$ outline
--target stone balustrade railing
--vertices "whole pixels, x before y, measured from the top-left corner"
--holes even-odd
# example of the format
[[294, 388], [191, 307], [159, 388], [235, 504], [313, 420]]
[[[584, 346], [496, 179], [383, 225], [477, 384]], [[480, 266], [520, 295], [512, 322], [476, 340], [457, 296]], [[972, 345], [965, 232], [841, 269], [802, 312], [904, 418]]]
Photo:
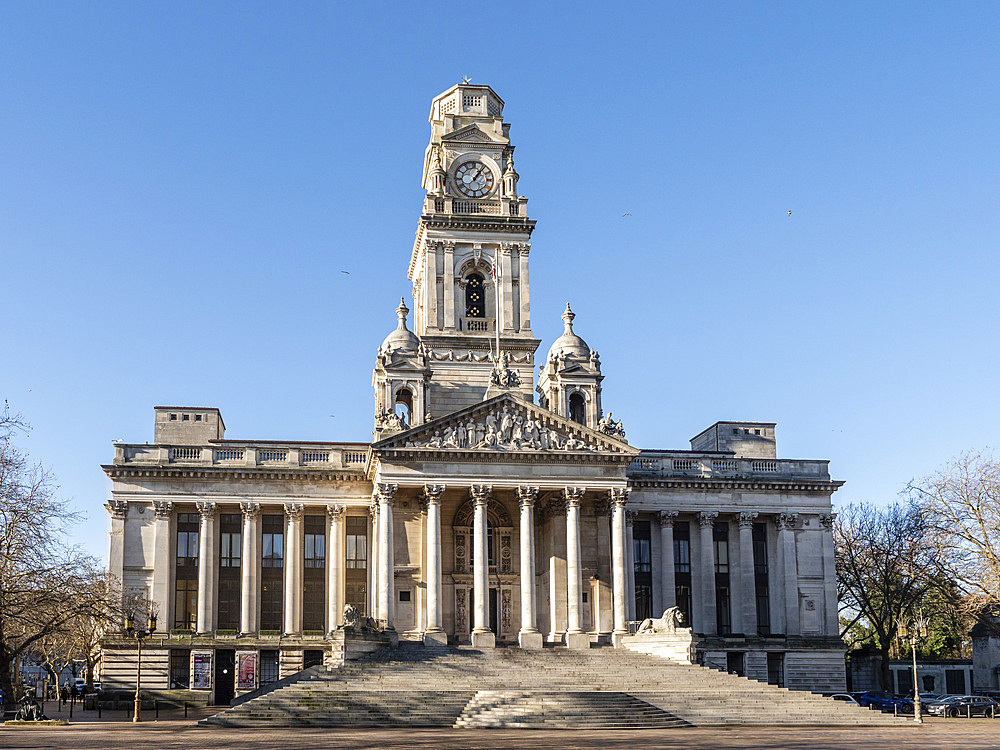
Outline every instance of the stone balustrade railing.
[[517, 217], [524, 216], [527, 199], [522, 197], [514, 198], [505, 197], [498, 200], [474, 200], [426, 195], [424, 213], [430, 214], [488, 215]]
[[269, 443], [242, 443], [234, 444], [227, 441], [224, 445], [184, 446], [116, 444], [113, 465], [138, 465], [159, 466], [163, 465], [237, 467], [262, 467], [271, 468], [294, 467], [321, 470], [362, 470], [367, 460], [368, 448], [365, 444], [305, 444], [289, 445]]
[[738, 478], [742, 477], [814, 480], [830, 480], [828, 461], [822, 460], [752, 459], [725, 456], [663, 451], [644, 451], [629, 464], [628, 477], [686, 477], [709, 478]]

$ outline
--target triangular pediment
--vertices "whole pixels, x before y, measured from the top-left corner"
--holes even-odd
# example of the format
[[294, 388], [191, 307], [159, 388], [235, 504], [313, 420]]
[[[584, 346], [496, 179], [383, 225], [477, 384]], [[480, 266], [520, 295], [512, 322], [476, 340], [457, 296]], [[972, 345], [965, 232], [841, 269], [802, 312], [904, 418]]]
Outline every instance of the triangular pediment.
[[627, 456], [639, 454], [639, 450], [620, 440], [581, 425], [511, 394], [502, 394], [486, 401], [391, 436], [374, 444], [373, 450], [412, 449], [416, 452], [444, 451], [502, 453], [568, 454], [602, 453]]
[[465, 127], [448, 134], [442, 137], [442, 141], [477, 142], [486, 142], [490, 143], [495, 142], [493, 138], [483, 131], [475, 124], [471, 124]]

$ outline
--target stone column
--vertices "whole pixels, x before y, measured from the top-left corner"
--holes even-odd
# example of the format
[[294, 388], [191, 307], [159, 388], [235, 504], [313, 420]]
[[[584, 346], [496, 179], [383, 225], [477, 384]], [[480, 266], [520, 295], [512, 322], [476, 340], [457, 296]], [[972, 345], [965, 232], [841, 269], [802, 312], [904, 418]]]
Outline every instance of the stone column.
[[512, 245], [504, 242], [499, 249], [502, 273], [502, 299], [503, 333], [513, 333], [515, 329], [514, 324], [512, 284], [512, 261], [511, 257]]
[[626, 590], [627, 601], [626, 601], [628, 620], [633, 621], [636, 619], [635, 607], [635, 580], [634, 576], [635, 570], [633, 525], [639, 514], [634, 511], [628, 511], [625, 516], [626, 528], [626, 581], [627, 585]]
[[109, 569], [115, 576], [122, 576], [124, 568], [124, 536], [128, 505], [127, 501], [115, 499], [111, 499], [105, 506], [111, 517], [110, 522], [109, 549]]
[[344, 541], [344, 524], [346, 513], [346, 506], [337, 504], [331, 504], [326, 506], [327, 516], [328, 553], [326, 563], [327, 623], [327, 632], [332, 633], [341, 624], [344, 605], [343, 593], [345, 560]]
[[427, 506], [427, 567], [425, 575], [426, 587], [426, 627], [423, 638], [425, 642], [447, 643], [447, 635], [442, 628], [442, 563], [441, 540], [441, 520], [440, 501], [446, 486], [440, 485], [425, 485], [423, 491]]
[[215, 521], [216, 503], [200, 501], [196, 504], [200, 515], [199, 536], [198, 583], [198, 596], [196, 630], [200, 634], [207, 634], [214, 631], [215, 607], [214, 565], [215, 561]]
[[444, 256], [444, 331], [454, 331], [458, 311], [456, 310], [455, 299], [454, 258], [455, 243], [450, 241], [443, 242]]
[[618, 488], [608, 491], [612, 505], [611, 533], [612, 565], [613, 639], [614, 646], [619, 646], [621, 637], [628, 635], [626, 599], [627, 592], [625, 542], [626, 544], [625, 520], [626, 508], [629, 492], [628, 488]]
[[756, 635], [758, 631], [756, 601], [756, 583], [755, 564], [753, 550], [753, 524], [758, 515], [756, 512], [741, 512], [738, 517], [740, 556], [740, 606], [739, 610], [741, 618], [740, 631], [747, 635]]
[[824, 635], [831, 636], [839, 636], [839, 613], [833, 530], [836, 514], [822, 514], [819, 518], [823, 535], [823, 543], [824, 608], [825, 620]]
[[473, 600], [474, 625], [471, 636], [473, 648], [493, 648], [495, 644], [495, 636], [489, 626], [488, 591], [487, 505], [492, 493], [492, 487], [487, 485], [472, 485], [470, 493], [474, 501], [473, 532], [473, 579], [474, 583]]
[[800, 635], [798, 603], [798, 583], [795, 541], [795, 529], [798, 518], [798, 514], [779, 514], [777, 519], [778, 535], [778, 548], [780, 563], [781, 586], [783, 590], [785, 629], [785, 635]]
[[394, 596], [393, 515], [392, 507], [398, 485], [381, 483], [376, 485], [375, 490], [378, 506], [378, 604], [379, 616], [386, 630], [394, 630]]
[[[658, 516], [660, 527], [660, 555], [661, 577], [661, 597], [664, 610], [676, 606], [676, 591], [673, 534], [673, 524], [678, 514], [677, 510], [665, 510], [660, 512]], [[653, 613], [657, 616], [663, 613]]]
[[171, 558], [171, 521], [173, 504], [169, 501], [153, 501], [154, 519], [154, 534], [152, 600], [158, 614], [158, 631], [169, 632], [173, 622], [172, 601], [172, 573], [174, 569]]
[[257, 542], [258, 536], [258, 524], [261, 512], [259, 502], [243, 502], [240, 504], [242, 515], [241, 540], [241, 590], [240, 633], [245, 634], [254, 634], [258, 632], [257, 614], [259, 598], [259, 583], [258, 567], [260, 563], [260, 555]]
[[717, 635], [717, 612], [716, 599], [714, 539], [713, 540], [714, 524], [718, 512], [699, 512], [698, 517], [700, 527], [701, 579], [702, 589], [701, 593], [700, 622], [695, 624], [697, 631], [706, 635]]
[[[425, 306], [425, 327], [430, 330], [438, 330], [437, 303], [437, 247], [436, 243], [425, 242], [424, 249], [425, 257], [423, 287]], [[417, 335], [422, 335], [419, 331]]]
[[378, 536], [379, 532], [378, 525], [378, 505], [373, 495], [369, 508], [368, 527], [367, 531], [370, 542], [369, 554], [368, 587], [367, 599], [369, 603], [369, 615], [377, 620], [384, 619], [379, 611], [378, 598]]
[[519, 332], [530, 332], [530, 312], [529, 289], [529, 266], [528, 262], [530, 247], [530, 243], [523, 243], [519, 245], [518, 255], [519, 257], [519, 296], [520, 318]]
[[566, 640], [567, 647], [581, 649], [590, 647], [590, 636], [582, 630], [581, 623], [582, 595], [582, 573], [580, 547], [580, 506], [585, 489], [576, 487], [566, 487], [563, 494], [566, 500], [567, 566], [567, 608], [568, 614]]
[[543, 637], [537, 627], [535, 581], [534, 530], [534, 505], [539, 491], [539, 487], [519, 486], [517, 492], [520, 509], [520, 584], [521, 606], [521, 625], [518, 638], [520, 648], [538, 649], [543, 647]]
[[284, 603], [283, 632], [287, 635], [301, 633], [301, 621], [303, 588], [302, 581], [304, 563], [301, 537], [304, 506], [298, 503], [285, 503], [284, 508], [286, 518], [284, 560]]

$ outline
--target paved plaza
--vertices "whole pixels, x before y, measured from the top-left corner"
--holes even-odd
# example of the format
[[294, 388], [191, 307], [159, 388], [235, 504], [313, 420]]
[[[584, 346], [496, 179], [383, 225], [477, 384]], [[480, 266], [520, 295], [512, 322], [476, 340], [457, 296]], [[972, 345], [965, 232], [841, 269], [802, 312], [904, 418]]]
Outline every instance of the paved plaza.
[[[11, 750], [111, 750], [147, 747], [159, 750], [211, 750], [217, 748], [304, 750], [374, 750], [378, 748], [444, 748], [456, 750], [484, 750], [517, 748], [574, 750], [599, 747], [603, 750], [631, 750], [651, 748], [761, 750], [855, 750], [859, 748], [878, 748], [882, 750], [970, 750], [1000, 747], [1000, 721], [982, 719], [962, 720], [931, 719], [922, 726], [894, 728], [747, 727], [646, 730], [573, 731], [414, 729], [260, 729], [246, 730], [195, 726], [193, 711], [188, 719], [162, 712], [160, 720], [134, 725], [106, 712], [100, 721], [89, 711], [66, 727], [0, 727], [0, 748]], [[49, 711], [49, 716], [62, 716], [59, 712]]]

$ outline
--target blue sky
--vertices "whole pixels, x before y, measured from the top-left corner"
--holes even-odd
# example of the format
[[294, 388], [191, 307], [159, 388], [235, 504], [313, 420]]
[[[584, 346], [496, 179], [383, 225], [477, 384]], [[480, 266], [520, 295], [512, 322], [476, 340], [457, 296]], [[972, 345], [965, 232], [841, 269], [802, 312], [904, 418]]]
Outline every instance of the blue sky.
[[995, 3], [507, 3], [502, 6], [411, 3], [7, 3], [0, 7], [0, 258], [5, 324], [0, 356], [0, 394], [34, 426], [23, 445], [55, 475], [61, 493], [88, 515], [75, 539], [103, 556], [107, 483], [99, 466], [112, 458], [112, 440], [149, 441], [154, 404], [219, 406], [232, 438], [363, 440], [370, 436], [373, 402], [369, 379], [377, 346], [394, 324], [421, 201], [420, 178], [430, 99], [466, 75], [503, 96], [529, 214], [538, 221], [532, 249], [532, 324], [544, 352], [561, 330], [560, 312], [568, 299], [577, 313], [576, 330], [602, 355], [605, 408], [623, 420], [634, 445], [676, 449], [717, 419], [776, 421], [780, 456], [830, 459], [833, 476], [847, 482], [836, 501], [892, 500], [909, 479], [928, 473], [959, 452], [994, 444], [998, 411], [997, 285], [1000, 280], [1000, 97], [1000, 6]]

